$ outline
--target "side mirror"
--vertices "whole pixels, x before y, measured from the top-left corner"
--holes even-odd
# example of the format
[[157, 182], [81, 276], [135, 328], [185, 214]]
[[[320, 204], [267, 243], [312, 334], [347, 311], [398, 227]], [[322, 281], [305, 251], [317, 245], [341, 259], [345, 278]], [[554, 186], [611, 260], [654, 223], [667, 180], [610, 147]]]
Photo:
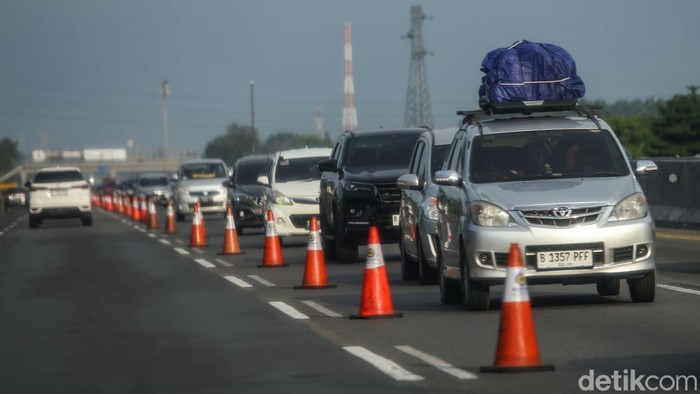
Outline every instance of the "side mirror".
[[436, 171], [434, 175], [433, 180], [436, 184], [446, 186], [458, 186], [462, 180], [458, 173], [452, 170], [439, 170], [441, 171]]
[[264, 176], [259, 176], [257, 179], [257, 183], [261, 185], [267, 186], [270, 184], [269, 179], [266, 175], [262, 175]]
[[658, 170], [658, 166], [653, 161], [649, 160], [640, 160], [636, 162], [635, 174], [640, 175], [645, 175], [653, 173], [657, 171]]
[[337, 160], [335, 159], [324, 159], [318, 163], [318, 167], [320, 171], [323, 171], [338, 172], [339, 170], [337, 166]]
[[26, 181], [24, 184], [25, 187], [29, 188], [31, 186], [31, 182], [30, 181]]
[[179, 179], [178, 174], [175, 173], [171, 175], [171, 178], [170, 178], [172, 182], [177, 182]]
[[222, 183], [222, 186], [229, 188], [233, 187], [233, 182], [229, 181], [231, 180], [227, 180]]
[[422, 186], [418, 177], [414, 174], [405, 174], [401, 176], [397, 179], [397, 185], [399, 189], [410, 190], [421, 190]]

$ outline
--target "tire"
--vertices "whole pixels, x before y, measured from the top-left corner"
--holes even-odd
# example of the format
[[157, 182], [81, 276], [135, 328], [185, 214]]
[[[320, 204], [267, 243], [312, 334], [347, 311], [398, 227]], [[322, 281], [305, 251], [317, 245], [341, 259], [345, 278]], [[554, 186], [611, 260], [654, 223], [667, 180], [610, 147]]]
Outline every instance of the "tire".
[[619, 295], [620, 291], [620, 279], [614, 279], [610, 280], [601, 281], [596, 283], [597, 291], [600, 296], [615, 296]]
[[656, 284], [655, 277], [655, 271], [651, 271], [642, 278], [636, 279], [628, 279], [627, 281], [630, 294], [632, 301], [638, 303], [649, 303], [654, 301]]
[[81, 222], [83, 226], [92, 226], [93, 222], [93, 219], [91, 214], [87, 215], [85, 215], [81, 217]]
[[[331, 232], [331, 228], [327, 221], [325, 213], [321, 211], [320, 215], [320, 222], [321, 238], [324, 255], [326, 261], [337, 261], [337, 254], [335, 242], [333, 239], [329, 239], [328, 236]], [[332, 234], [335, 234], [334, 230]]]
[[349, 264], [357, 262], [359, 257], [358, 252], [358, 245], [354, 240], [343, 237], [342, 220], [339, 220], [340, 216], [336, 210], [334, 213], [334, 239], [336, 251], [337, 261], [343, 264]]
[[443, 264], [440, 252], [438, 252], [437, 260], [438, 272], [438, 279], [440, 299], [443, 304], [457, 304], [461, 302], [463, 298], [462, 287], [458, 281], [445, 278], [444, 273]]
[[403, 240], [399, 240], [400, 258], [400, 263], [402, 279], [405, 281], [415, 280], [419, 278], [419, 269], [418, 262], [407, 255], [404, 244]]
[[38, 228], [41, 224], [42, 221], [40, 217], [34, 215], [30, 215], [29, 218], [29, 227], [33, 229], [36, 228]]
[[462, 290], [462, 294], [464, 294], [463, 302], [469, 311], [485, 311], [489, 309], [490, 301], [490, 291], [489, 286], [477, 282], [472, 279], [469, 274], [468, 263], [466, 260], [463, 242], [460, 247], [460, 259], [462, 282], [461, 280]]
[[179, 210], [176, 210], [175, 215], [177, 223], [178, 222], [183, 222], [185, 221], [185, 217], [184, 214], [180, 213]]
[[417, 252], [418, 257], [419, 279], [419, 283], [422, 285], [432, 285], [438, 283], [438, 271], [436, 267], [432, 267], [428, 265], [426, 260], [422, 243], [417, 236], [416, 242]]

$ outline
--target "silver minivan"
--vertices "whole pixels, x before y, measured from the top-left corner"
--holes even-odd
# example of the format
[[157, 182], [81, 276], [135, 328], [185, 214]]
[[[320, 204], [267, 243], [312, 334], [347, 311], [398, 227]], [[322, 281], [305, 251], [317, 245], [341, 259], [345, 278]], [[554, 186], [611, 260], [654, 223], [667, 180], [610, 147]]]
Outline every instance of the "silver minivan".
[[178, 171], [173, 177], [175, 184], [173, 196], [177, 221], [185, 221], [185, 215], [192, 215], [196, 201], [200, 201], [201, 213], [206, 214], [214, 213], [224, 215], [229, 201], [228, 190], [231, 185], [226, 165], [221, 159], [193, 159], [184, 161], [180, 165]]
[[575, 112], [535, 113], [528, 115], [487, 116], [480, 112], [466, 113], [462, 126], [455, 136], [441, 171], [436, 172], [438, 216], [438, 268], [441, 300], [445, 303], [464, 302], [470, 310], [484, 310], [489, 308], [489, 286], [504, 284], [510, 244], [517, 243], [521, 251], [528, 284], [578, 284], [595, 283], [600, 296], [619, 295], [621, 278], [627, 281], [632, 300], [636, 302], [653, 302], [655, 294], [655, 229], [643, 191], [635, 177], [657, 170], [653, 161], [639, 160], [633, 170], [622, 146], [609, 125], [585, 107], [576, 105]]

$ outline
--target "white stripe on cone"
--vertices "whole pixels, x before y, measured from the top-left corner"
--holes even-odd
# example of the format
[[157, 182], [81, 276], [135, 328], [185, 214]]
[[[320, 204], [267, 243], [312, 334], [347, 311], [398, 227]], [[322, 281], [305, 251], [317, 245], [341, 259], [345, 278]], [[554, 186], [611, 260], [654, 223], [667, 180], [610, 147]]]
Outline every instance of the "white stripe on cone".
[[525, 267], [508, 267], [506, 274], [503, 302], [525, 302], [530, 300], [525, 274]]

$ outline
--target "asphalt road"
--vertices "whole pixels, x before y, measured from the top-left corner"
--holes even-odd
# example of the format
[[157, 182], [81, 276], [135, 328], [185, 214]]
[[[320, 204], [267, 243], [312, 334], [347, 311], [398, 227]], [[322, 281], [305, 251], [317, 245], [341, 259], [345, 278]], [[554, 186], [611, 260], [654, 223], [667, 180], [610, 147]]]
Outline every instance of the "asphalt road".
[[222, 217], [205, 217], [208, 247], [189, 248], [190, 223], [178, 223], [178, 233], [167, 235], [161, 229], [149, 230], [121, 215], [96, 209], [93, 227], [83, 227], [78, 220], [45, 221], [39, 229], [29, 229], [24, 211], [0, 213], [0, 393], [335, 393], [488, 392], [547, 393], [576, 392], [590, 388], [607, 388], [637, 388], [634, 377], [658, 377], [645, 382], [665, 388], [678, 384], [677, 376], [700, 379], [700, 236], [691, 232], [658, 230], [658, 287], [654, 304], [632, 304], [625, 285], [618, 297], [599, 297], [594, 286], [531, 286], [529, 290], [542, 362], [555, 368], [552, 372], [498, 374], [480, 373], [480, 367], [493, 365], [500, 317], [501, 286], [492, 289], [493, 309], [486, 312], [467, 312], [462, 306], [440, 304], [437, 287], [401, 281], [396, 245], [383, 245], [393, 307], [404, 317], [378, 320], [355, 320], [347, 318], [359, 312], [365, 264], [326, 264], [329, 282], [337, 288], [302, 290], [293, 288], [302, 284], [306, 250], [306, 238], [286, 243], [282, 250], [287, 267], [261, 268], [265, 233], [260, 230], [247, 231], [239, 239], [244, 255], [221, 255], [225, 223]]

